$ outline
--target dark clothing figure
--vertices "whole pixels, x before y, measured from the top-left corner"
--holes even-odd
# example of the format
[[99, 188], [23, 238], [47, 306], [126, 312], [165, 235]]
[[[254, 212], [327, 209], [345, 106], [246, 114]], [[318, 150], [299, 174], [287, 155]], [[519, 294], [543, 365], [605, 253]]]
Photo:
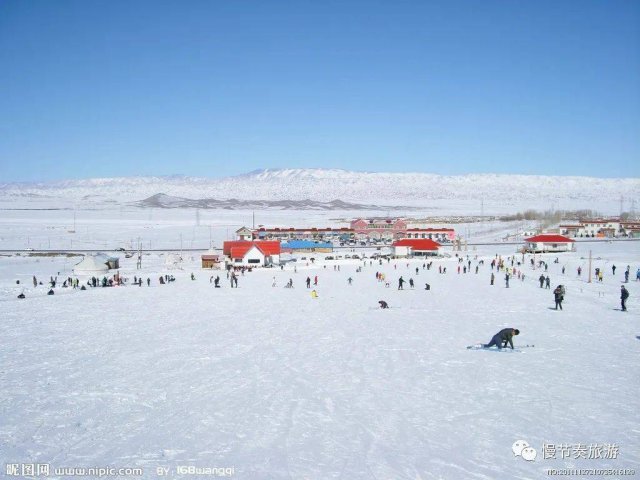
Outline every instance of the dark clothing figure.
[[413, 279], [411, 279], [409, 280], [410, 288], [414, 288], [414, 283]]
[[25, 293], [22, 293], [18, 295], [17, 298], [22, 299], [26, 298], [24, 294]]
[[550, 278], [548, 275], [545, 280], [546, 289], [550, 289], [551, 281], [550, 283]]
[[50, 289], [47, 294], [48, 295], [54, 295], [54, 290], [52, 289]]
[[311, 281], [310, 277], [307, 277], [306, 282], [306, 287], [309, 288], [310, 288], [311, 284]]
[[615, 275], [616, 267], [614, 264], [612, 267], [612, 274]]
[[388, 309], [389, 307], [386, 301], [382, 301], [382, 300], [378, 302], [380, 306], [380, 308], [384, 309]]
[[490, 281], [490, 285], [494, 285], [495, 277], [494, 273], [492, 271]]
[[508, 273], [505, 276], [506, 288], [509, 288], [509, 284], [510, 276]]
[[623, 286], [621, 286], [621, 297], [620, 295], [621, 303], [621, 309], [622, 311], [626, 311], [626, 301], [629, 297], [629, 293], [627, 289]]
[[498, 349], [505, 348], [509, 344], [512, 350], [514, 348], [512, 340], [512, 337], [519, 334], [519, 329], [510, 328], [506, 328], [495, 334], [489, 343], [484, 345], [484, 348], [489, 348], [497, 345]]
[[542, 288], [544, 287], [545, 277], [543, 274], [539, 277], [540, 288]]
[[553, 292], [554, 293], [555, 303], [555, 309], [557, 310], [559, 306], [560, 310], [562, 310], [563, 293], [563, 288], [561, 285], [557, 286]]
[[400, 276], [398, 283], [398, 290], [402, 290], [403, 289], [403, 285], [405, 282], [403, 278], [401, 277]]

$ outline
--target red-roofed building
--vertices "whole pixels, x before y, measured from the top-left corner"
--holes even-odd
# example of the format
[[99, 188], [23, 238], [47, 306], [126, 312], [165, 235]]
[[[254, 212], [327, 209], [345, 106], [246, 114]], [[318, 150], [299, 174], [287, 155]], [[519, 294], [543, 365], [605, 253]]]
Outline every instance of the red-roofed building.
[[242, 240], [238, 241], [225, 241], [223, 244], [223, 254], [232, 265], [237, 266], [265, 266], [275, 264], [279, 264], [281, 250], [279, 241], [249, 241]]
[[439, 252], [440, 244], [430, 239], [402, 239], [394, 242], [392, 246], [394, 256], [399, 257], [428, 256], [436, 256]]
[[552, 234], [541, 234], [536, 236], [525, 239], [525, 251], [532, 253], [562, 252], [567, 251], [573, 251], [574, 249], [575, 241], [562, 235]]

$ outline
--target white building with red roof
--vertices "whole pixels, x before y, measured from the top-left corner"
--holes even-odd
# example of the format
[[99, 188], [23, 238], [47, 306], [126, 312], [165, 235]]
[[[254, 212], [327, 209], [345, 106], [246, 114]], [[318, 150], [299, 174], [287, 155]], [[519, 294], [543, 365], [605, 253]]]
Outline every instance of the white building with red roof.
[[392, 247], [393, 255], [397, 257], [433, 256], [438, 255], [441, 245], [438, 243], [430, 239], [410, 239], [406, 238], [393, 242]]
[[234, 266], [246, 266], [250, 267], [276, 265], [280, 263], [281, 246], [279, 241], [252, 241], [240, 240], [238, 241], [225, 241], [223, 244], [223, 254], [228, 262]]
[[557, 252], [574, 251], [575, 241], [562, 235], [554, 234], [541, 234], [525, 239], [525, 251], [532, 253], [546, 253]]

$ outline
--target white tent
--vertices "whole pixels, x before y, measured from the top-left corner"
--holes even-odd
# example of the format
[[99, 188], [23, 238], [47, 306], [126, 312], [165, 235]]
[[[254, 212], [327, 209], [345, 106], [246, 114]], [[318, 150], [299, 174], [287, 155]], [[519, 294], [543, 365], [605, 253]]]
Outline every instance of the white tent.
[[103, 259], [98, 257], [92, 256], [85, 256], [82, 261], [77, 264], [74, 268], [74, 274], [79, 275], [91, 275], [102, 274], [107, 273], [109, 269], [106, 263], [103, 263]]
[[180, 265], [183, 261], [182, 257], [178, 254], [175, 254], [171, 253], [166, 256], [165, 261], [165, 266], [169, 268], [181, 268], [181, 265]]

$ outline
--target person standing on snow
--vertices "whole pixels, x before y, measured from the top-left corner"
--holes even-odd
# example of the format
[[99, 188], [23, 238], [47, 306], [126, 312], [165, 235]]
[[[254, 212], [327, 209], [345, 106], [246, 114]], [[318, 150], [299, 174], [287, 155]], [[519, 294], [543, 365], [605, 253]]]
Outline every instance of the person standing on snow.
[[562, 285], [558, 285], [553, 291], [555, 300], [555, 308], [557, 311], [558, 307], [562, 310], [562, 306], [563, 296], [564, 293]]
[[544, 286], [545, 278], [544, 274], [541, 274], [539, 278], [540, 288], [543, 288]]
[[505, 348], [509, 344], [513, 350], [514, 348], [512, 338], [515, 335], [519, 335], [520, 331], [517, 329], [511, 327], [503, 329], [494, 335], [489, 343], [482, 346], [485, 348], [489, 348], [496, 345], [499, 349]]
[[622, 311], [626, 311], [626, 301], [629, 297], [629, 293], [627, 289], [626, 289], [624, 285], [622, 285], [621, 288], [621, 297], [620, 295], [621, 303], [621, 309]]
[[403, 285], [405, 282], [401, 275], [401, 277], [399, 278], [398, 285], [398, 290], [403, 290]]

